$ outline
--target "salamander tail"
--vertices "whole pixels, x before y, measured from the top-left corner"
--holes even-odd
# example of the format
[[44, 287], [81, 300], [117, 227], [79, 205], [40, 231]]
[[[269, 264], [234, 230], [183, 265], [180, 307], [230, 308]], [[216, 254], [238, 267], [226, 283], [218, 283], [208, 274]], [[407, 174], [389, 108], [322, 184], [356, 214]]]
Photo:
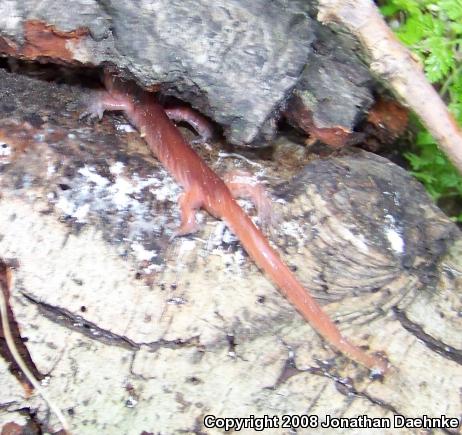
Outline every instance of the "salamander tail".
[[233, 205], [227, 203], [227, 213], [223, 218], [241, 242], [247, 252], [260, 268], [264, 270], [277, 285], [284, 295], [319, 334], [334, 347], [352, 359], [379, 374], [384, 373], [387, 369], [387, 362], [379, 357], [370, 355], [348, 341], [340, 332], [335, 324], [311, 295], [299, 282], [293, 273], [284, 263], [280, 257], [270, 245], [267, 239], [233, 199]]

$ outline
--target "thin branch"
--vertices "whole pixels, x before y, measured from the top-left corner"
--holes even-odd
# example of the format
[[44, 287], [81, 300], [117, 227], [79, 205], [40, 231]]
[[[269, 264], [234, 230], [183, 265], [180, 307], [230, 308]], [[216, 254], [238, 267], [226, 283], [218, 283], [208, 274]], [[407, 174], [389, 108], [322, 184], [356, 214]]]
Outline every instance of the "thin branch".
[[416, 113], [429, 131], [438, 142], [441, 149], [448, 157], [462, 175], [462, 132], [438, 94], [428, 81], [419, 65], [414, 61], [411, 54], [398, 40], [383, 19], [376, 5], [370, 0], [318, 0], [318, 21], [325, 23], [335, 23], [344, 27], [359, 40], [369, 60], [370, 69], [410, 108]]
[[[69, 426], [66, 419], [59, 408], [48, 395], [34, 376], [25, 363], [18, 351], [13, 338], [8, 321], [7, 304], [7, 296], [9, 293], [9, 288], [0, 288], [0, 310], [1, 324], [5, 340], [8, 348], [16, 363], [31, 384], [48, 405], [50, 409], [54, 412], [67, 434], [70, 434]], [[1, 280], [2, 287], [7, 287], [10, 280], [11, 272], [6, 265], [2, 264], [2, 272], [4, 272], [6, 276], [6, 280]]]

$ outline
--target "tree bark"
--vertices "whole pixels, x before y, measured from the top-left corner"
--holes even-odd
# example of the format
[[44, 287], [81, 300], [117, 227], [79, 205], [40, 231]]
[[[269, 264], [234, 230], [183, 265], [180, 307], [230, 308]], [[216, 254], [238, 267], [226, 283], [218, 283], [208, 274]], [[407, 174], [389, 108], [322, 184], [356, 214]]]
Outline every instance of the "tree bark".
[[[63, 0], [10, 0], [0, 4], [0, 17], [12, 17], [0, 21], [0, 53], [15, 58], [93, 67], [111, 66], [126, 77], [136, 79], [140, 85], [181, 99], [211, 118], [221, 126], [228, 141], [237, 145], [265, 146], [274, 136], [279, 118], [294, 89], [309, 96], [308, 108], [318, 128], [337, 128], [349, 133], [372, 103], [372, 81], [352, 48], [340, 40], [334, 33], [324, 29], [310, 17], [312, 5], [307, 1], [223, 0], [159, 0], [152, 2], [125, 0], [97, 1], [77, 0], [71, 4]], [[337, 111], [325, 110], [335, 101]], [[305, 80], [307, 67], [311, 77]]]

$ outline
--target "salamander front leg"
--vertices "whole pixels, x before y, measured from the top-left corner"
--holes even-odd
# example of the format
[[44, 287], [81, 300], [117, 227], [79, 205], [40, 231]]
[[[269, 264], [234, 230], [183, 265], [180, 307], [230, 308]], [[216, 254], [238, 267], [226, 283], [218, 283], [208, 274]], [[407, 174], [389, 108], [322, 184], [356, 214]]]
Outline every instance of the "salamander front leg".
[[113, 96], [109, 93], [105, 91], [98, 91], [89, 97], [83, 97], [83, 103], [86, 108], [84, 112], [80, 115], [79, 119], [87, 118], [92, 119], [98, 118], [100, 120], [102, 119], [103, 115], [106, 110], [113, 111], [127, 111], [129, 108], [129, 100], [123, 100]]
[[179, 200], [180, 209], [181, 217], [181, 223], [179, 228], [175, 231], [171, 237], [171, 240], [176, 237], [185, 235], [193, 233], [197, 231], [199, 227], [196, 221], [196, 213], [198, 209], [202, 206], [203, 201], [196, 189], [192, 188], [192, 189], [182, 194]]

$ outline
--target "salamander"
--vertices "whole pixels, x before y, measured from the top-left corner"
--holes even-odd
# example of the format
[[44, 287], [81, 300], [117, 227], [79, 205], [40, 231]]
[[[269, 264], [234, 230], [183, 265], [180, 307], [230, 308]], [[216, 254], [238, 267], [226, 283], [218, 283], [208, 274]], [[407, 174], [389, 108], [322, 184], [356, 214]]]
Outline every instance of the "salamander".
[[[197, 229], [196, 212], [200, 207], [216, 218], [223, 220], [238, 239], [250, 257], [272, 280], [279, 288], [281, 292], [293, 305], [304, 318], [327, 342], [350, 358], [379, 374], [383, 374], [388, 368], [387, 362], [382, 358], [368, 354], [343, 336], [335, 324], [311, 295], [300, 283], [294, 274], [271, 246], [268, 240], [239, 205], [232, 193], [233, 184], [222, 181], [185, 140], [162, 107], [151, 93], [139, 90], [135, 93], [132, 86], [106, 73], [104, 79], [106, 90], [99, 93], [88, 106], [88, 113], [101, 118], [106, 110], [123, 111], [128, 119], [140, 132], [154, 155], [165, 167], [184, 190], [180, 197], [181, 224], [175, 235], [179, 236], [191, 233]], [[177, 113], [173, 113], [173, 118], [178, 118]]]

